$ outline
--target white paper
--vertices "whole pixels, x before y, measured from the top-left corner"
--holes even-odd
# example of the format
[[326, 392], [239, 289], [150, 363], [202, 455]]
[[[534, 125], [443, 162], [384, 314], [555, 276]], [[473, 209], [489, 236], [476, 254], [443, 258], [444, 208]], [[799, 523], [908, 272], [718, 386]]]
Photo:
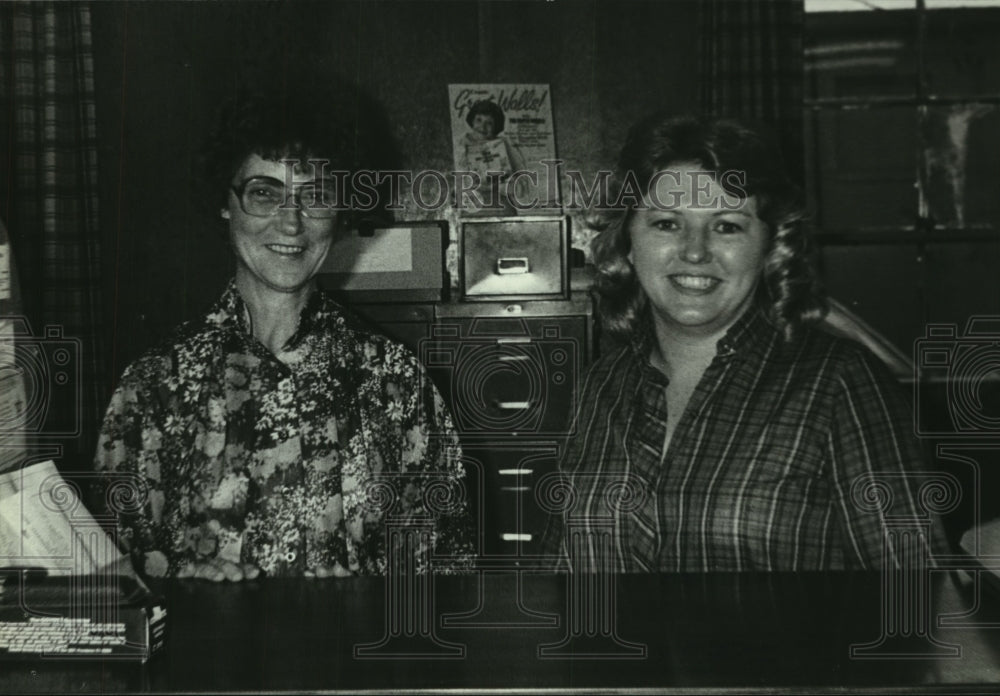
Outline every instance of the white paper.
[[27, 404], [22, 375], [12, 369], [0, 366], [0, 473], [18, 468], [25, 457], [26, 450], [25, 425]]
[[0, 317], [0, 369], [13, 367], [15, 364], [15, 342], [14, 323], [9, 317]]
[[44, 568], [52, 575], [74, 575], [91, 574], [123, 559], [113, 541], [100, 527], [82, 503], [74, 488], [62, 478], [51, 460], [0, 475], [0, 567], [23, 566]]
[[17, 368], [8, 368], [0, 367], [0, 435], [11, 433], [24, 433], [27, 405], [23, 376]]
[[11, 298], [10, 246], [4, 243], [0, 243], [0, 300], [5, 300]]
[[408, 272], [413, 270], [412, 241], [413, 229], [404, 227], [376, 228], [372, 236], [362, 237], [353, 232], [336, 241], [331, 248], [324, 267], [324, 272], [333, 273], [353, 273]]

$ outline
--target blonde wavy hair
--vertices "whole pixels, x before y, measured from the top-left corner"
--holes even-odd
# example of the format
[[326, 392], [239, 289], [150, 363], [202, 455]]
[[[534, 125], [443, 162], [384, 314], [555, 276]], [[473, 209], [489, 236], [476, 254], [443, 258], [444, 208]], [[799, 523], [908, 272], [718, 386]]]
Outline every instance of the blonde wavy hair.
[[[787, 176], [777, 147], [757, 131], [734, 120], [674, 117], [657, 112], [631, 128], [609, 188], [610, 198], [588, 215], [588, 224], [598, 231], [591, 244], [597, 272], [594, 288], [603, 329], [626, 340], [642, 329], [648, 313], [648, 299], [628, 258], [631, 248], [629, 226], [636, 202], [621, 203], [624, 185], [638, 183], [643, 193], [648, 193], [654, 175], [676, 164], [695, 163], [715, 176], [716, 181], [730, 194], [757, 198], [759, 218], [768, 226], [769, 242], [756, 298], [770, 320], [790, 341], [804, 325], [821, 320], [827, 311], [826, 299], [815, 270], [805, 207], [799, 190]], [[738, 189], [722, 173], [735, 171], [744, 175]]]

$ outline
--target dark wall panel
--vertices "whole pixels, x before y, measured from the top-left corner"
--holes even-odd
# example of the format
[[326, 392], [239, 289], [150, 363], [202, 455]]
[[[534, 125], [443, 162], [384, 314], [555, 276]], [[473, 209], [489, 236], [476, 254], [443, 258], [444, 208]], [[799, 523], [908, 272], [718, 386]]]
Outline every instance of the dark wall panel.
[[849, 308], [882, 333], [907, 354], [911, 354], [913, 337], [923, 334], [925, 319], [924, 301], [925, 297], [923, 260], [916, 245], [874, 245], [829, 247], [823, 250], [821, 258], [821, 271], [829, 294]]
[[538, 82], [551, 84], [558, 153], [570, 167], [592, 176], [598, 168], [610, 167], [631, 123], [655, 108], [685, 112], [697, 108], [697, 4], [685, 0], [676, 2], [593, 3], [353, 2], [210, 2], [94, 3], [93, 22], [100, 147], [101, 205], [111, 354], [108, 367], [118, 376], [126, 364], [181, 321], [197, 316], [218, 294], [233, 268], [218, 222], [205, 217], [191, 190], [191, 162], [219, 107], [243, 79], [276, 84], [297, 73], [340, 76], [358, 84], [381, 107], [406, 168], [448, 171], [452, 166], [446, 85], [455, 82]]

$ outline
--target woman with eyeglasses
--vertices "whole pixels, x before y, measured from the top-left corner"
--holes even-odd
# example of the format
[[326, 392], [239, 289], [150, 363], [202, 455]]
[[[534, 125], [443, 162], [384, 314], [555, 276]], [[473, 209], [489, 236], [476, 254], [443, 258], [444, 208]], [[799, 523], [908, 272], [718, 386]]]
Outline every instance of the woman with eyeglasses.
[[[448, 410], [416, 359], [406, 348], [368, 330], [317, 286], [316, 278], [336, 234], [352, 212], [339, 203], [351, 197], [341, 189], [362, 166], [364, 154], [351, 94], [300, 94], [244, 97], [231, 104], [200, 158], [206, 198], [226, 228], [236, 259], [236, 274], [222, 296], [202, 318], [182, 325], [170, 339], [127, 368], [112, 398], [100, 435], [95, 464], [109, 482], [123, 478], [134, 485], [134, 495], [115, 502], [120, 542], [144, 574], [236, 581], [267, 575], [341, 576], [385, 573], [389, 566], [386, 520], [412, 521], [411, 557], [396, 559], [419, 572], [460, 570], [470, 563], [472, 535], [457, 439]], [[431, 552], [451, 558], [450, 563], [428, 567]], [[430, 503], [448, 501], [443, 512]]]

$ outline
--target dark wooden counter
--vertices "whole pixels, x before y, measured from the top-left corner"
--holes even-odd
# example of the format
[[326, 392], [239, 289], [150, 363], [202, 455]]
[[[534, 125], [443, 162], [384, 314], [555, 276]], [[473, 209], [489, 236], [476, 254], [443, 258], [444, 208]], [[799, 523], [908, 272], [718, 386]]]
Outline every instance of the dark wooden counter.
[[[569, 598], [602, 585], [569, 587], [570, 576], [522, 575], [519, 607], [516, 574], [499, 572], [476, 576], [434, 578], [432, 599], [416, 602], [415, 611], [393, 611], [384, 578], [268, 580], [236, 585], [177, 580], [162, 586], [169, 606], [167, 649], [144, 666], [94, 662], [0, 663], [0, 694], [21, 691], [391, 691], [472, 689], [665, 691], [718, 690], [857, 691], [915, 690], [927, 692], [1000, 690], [1000, 598], [984, 589], [978, 599], [975, 586], [959, 587], [946, 572], [934, 572], [921, 616], [885, 610], [879, 574], [784, 574], [621, 576], [616, 578], [615, 601], [568, 613]], [[892, 632], [898, 634], [873, 648], [864, 648]]]

